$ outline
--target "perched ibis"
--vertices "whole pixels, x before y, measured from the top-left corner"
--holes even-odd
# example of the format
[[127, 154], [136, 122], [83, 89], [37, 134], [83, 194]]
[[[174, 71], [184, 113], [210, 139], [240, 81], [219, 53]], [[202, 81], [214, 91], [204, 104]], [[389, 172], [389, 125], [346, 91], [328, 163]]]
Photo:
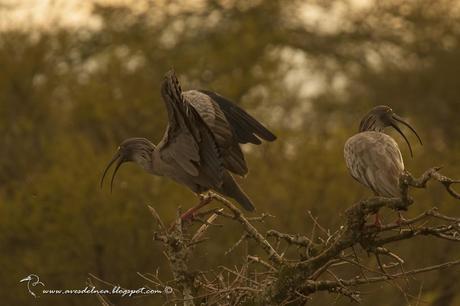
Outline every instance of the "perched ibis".
[[[411, 156], [413, 156], [412, 148], [408, 140], [397, 124], [402, 124], [408, 127], [417, 137], [422, 145], [422, 141], [413, 127], [402, 118], [395, 114], [391, 108], [387, 106], [381, 105], [373, 108], [363, 117], [359, 126], [359, 132], [347, 140], [344, 147], [344, 155], [347, 166], [353, 178], [373, 191], [376, 196], [389, 197], [400, 197], [399, 179], [404, 170], [404, 164], [402, 156], [397, 143], [393, 138], [383, 132], [386, 127], [393, 127], [405, 140], [409, 148]], [[375, 224], [380, 226], [380, 220], [377, 212], [375, 218]]]
[[111, 189], [116, 174], [120, 166], [126, 162], [134, 162], [150, 174], [167, 177], [187, 187], [200, 196], [201, 200], [199, 204], [188, 211], [181, 217], [185, 219], [191, 217], [196, 210], [210, 202], [200, 195], [212, 190], [233, 199], [248, 211], [254, 210], [253, 203], [236, 182], [231, 173], [244, 177], [249, 171], [243, 154], [240, 145], [246, 143], [261, 144], [261, 140], [274, 141], [277, 137], [254, 118], [241, 108], [219, 94], [205, 90], [191, 90], [183, 92], [174, 71], [170, 71], [165, 75], [161, 88], [161, 94], [167, 109], [168, 119], [168, 125], [161, 141], [156, 145], [144, 138], [130, 138], [123, 141], [120, 145], [115, 155], [105, 169], [101, 179], [101, 188], [105, 176], [110, 167], [116, 162], [111, 181]]

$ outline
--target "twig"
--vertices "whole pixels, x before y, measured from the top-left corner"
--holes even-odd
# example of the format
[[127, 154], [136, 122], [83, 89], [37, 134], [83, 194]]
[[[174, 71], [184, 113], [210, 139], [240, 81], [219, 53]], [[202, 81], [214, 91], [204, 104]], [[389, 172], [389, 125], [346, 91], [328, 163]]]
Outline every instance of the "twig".
[[[348, 286], [354, 286], [379, 282], [385, 281], [391, 279], [399, 278], [403, 276], [409, 276], [427, 272], [431, 271], [440, 270], [448, 268], [455, 266], [460, 265], [460, 260], [452, 261], [436, 265], [434, 265], [418, 269], [411, 270], [404, 273], [400, 272], [400, 273], [391, 274], [387, 276], [375, 277], [371, 277], [364, 279], [358, 277], [354, 279], [346, 280], [341, 280], [341, 284]], [[306, 287], [310, 289], [316, 289], [316, 291], [324, 290], [328, 290], [334, 287], [341, 286], [335, 281], [307, 281]]]
[[260, 257], [248, 255], [248, 257], [247, 255], [248, 260], [258, 263], [272, 271], [277, 271], [277, 269], [265, 261], [260, 258]]
[[237, 247], [247, 238], [249, 237], [247, 233], [244, 233], [237, 242], [230, 247], [224, 254], [227, 255], [229, 254]]
[[[109, 301], [107, 297], [104, 296], [98, 292], [97, 293], [96, 295], [98, 299], [102, 306], [112, 306], [115, 304], [113, 304]], [[95, 288], [97, 286], [95, 286], [90, 278], [88, 278], [87, 281], [88, 285]]]
[[290, 244], [292, 244], [307, 248], [315, 245], [308, 237], [301, 235], [291, 235], [283, 233], [281, 233], [275, 230], [268, 230], [266, 234], [267, 237], [275, 237], [279, 239], [283, 239], [284, 240]]
[[207, 219], [205, 224], [204, 224], [198, 229], [194, 235], [191, 240], [193, 242], [198, 240], [201, 239], [201, 238], [209, 227], [217, 218], [218, 217], [218, 213], [223, 211], [222, 207], [221, 209], [219, 209], [215, 212]]
[[233, 214], [233, 218], [242, 224], [247, 232], [254, 240], [258, 242], [261, 247], [266, 251], [269, 256], [269, 259], [278, 264], [282, 262], [283, 260], [273, 247], [270, 244], [258, 231], [243, 215], [241, 211], [230, 202], [224, 198], [216, 194], [212, 194], [211, 196], [218, 201], [224, 204]]
[[157, 222], [158, 226], [160, 230], [164, 230], [165, 228], [165, 226], [162, 220], [157, 212], [152, 206], [148, 205], [147, 205], [152, 215]]

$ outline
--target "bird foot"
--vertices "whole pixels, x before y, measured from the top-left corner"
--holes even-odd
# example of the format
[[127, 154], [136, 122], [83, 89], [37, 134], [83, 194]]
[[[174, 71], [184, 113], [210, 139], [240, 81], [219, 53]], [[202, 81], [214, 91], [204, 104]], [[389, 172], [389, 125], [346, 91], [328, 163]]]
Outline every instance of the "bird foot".
[[373, 225], [379, 228], [382, 226], [382, 223], [378, 213], [376, 213], [375, 216], [374, 224]]
[[366, 227], [377, 227], [379, 230], [382, 226], [382, 223], [380, 218], [378, 214], [375, 214], [375, 218], [373, 223], [366, 225]]
[[408, 221], [402, 214], [402, 212], [398, 211], [398, 218], [395, 222], [399, 227], [400, 234], [403, 230], [403, 226], [406, 225], [409, 229], [414, 230], [414, 228], [412, 224], [408, 224], [407, 221]]
[[[196, 213], [194, 209], [197, 207], [192, 207], [192, 208], [188, 210], [179, 217], [182, 225], [185, 224], [190, 224], [195, 218]], [[172, 231], [177, 224], [178, 224], [176, 219], [175, 221], [171, 223], [169, 227], [169, 231]]]
[[192, 222], [195, 218], [197, 211], [202, 207], [200, 202], [200, 204], [191, 208], [181, 215], [180, 218], [183, 223], [186, 222]]
[[195, 219], [196, 213], [195, 211], [189, 212], [187, 211], [186, 213], [182, 214], [180, 218], [181, 218], [182, 223], [186, 223], [191, 222]]
[[199, 204], [193, 207], [188, 210], [183, 214], [180, 216], [182, 222], [191, 222], [195, 219], [197, 211], [211, 202], [213, 198], [211, 193], [203, 193], [198, 195], [198, 196], [200, 200]]
[[404, 224], [407, 220], [407, 218], [406, 220], [400, 211], [398, 211], [398, 218], [395, 222], [396, 224], [400, 226], [404, 225]]
[[[200, 203], [197, 205], [201, 207], [205, 205], [212, 201], [212, 194], [210, 191], [208, 192], [198, 194], [198, 199], [199, 197]], [[202, 206], [200, 206], [201, 204]]]

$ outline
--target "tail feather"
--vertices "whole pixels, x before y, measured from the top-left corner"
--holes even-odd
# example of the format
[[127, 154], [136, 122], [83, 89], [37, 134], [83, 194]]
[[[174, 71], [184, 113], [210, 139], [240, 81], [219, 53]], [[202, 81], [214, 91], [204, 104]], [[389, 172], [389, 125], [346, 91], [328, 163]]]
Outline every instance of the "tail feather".
[[224, 195], [232, 198], [237, 201], [241, 205], [242, 205], [245, 210], [254, 212], [255, 208], [252, 202], [236, 182], [229, 172], [225, 172], [223, 176], [223, 182], [222, 187], [218, 191]]

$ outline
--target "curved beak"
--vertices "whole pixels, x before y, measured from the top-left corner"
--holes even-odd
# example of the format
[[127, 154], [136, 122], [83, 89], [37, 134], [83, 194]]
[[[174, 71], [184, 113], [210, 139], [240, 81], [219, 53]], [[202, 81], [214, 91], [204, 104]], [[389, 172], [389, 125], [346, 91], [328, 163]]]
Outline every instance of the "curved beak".
[[100, 186], [102, 189], [104, 179], [108, 171], [115, 162], [117, 161], [114, 172], [113, 172], [111, 180], [110, 189], [112, 193], [113, 187], [113, 185], [116, 174], [120, 167], [122, 163], [123, 165], [124, 160], [123, 156], [120, 151], [117, 151], [117, 152], [115, 155], [106, 167], [104, 171], [103, 175], [100, 182]]
[[[419, 141], [421, 145], [423, 145], [422, 141], [418, 134], [413, 127], [402, 118], [395, 114], [392, 114], [391, 118], [395, 121], [401, 123], [406, 126], [415, 134]], [[396, 129], [398, 133], [402, 135], [402, 136], [405, 140], [408, 146], [410, 151], [411, 157], [413, 157], [413, 152], [410, 144], [407, 138], [396, 124], [395, 122], [391, 122], [391, 126]]]

